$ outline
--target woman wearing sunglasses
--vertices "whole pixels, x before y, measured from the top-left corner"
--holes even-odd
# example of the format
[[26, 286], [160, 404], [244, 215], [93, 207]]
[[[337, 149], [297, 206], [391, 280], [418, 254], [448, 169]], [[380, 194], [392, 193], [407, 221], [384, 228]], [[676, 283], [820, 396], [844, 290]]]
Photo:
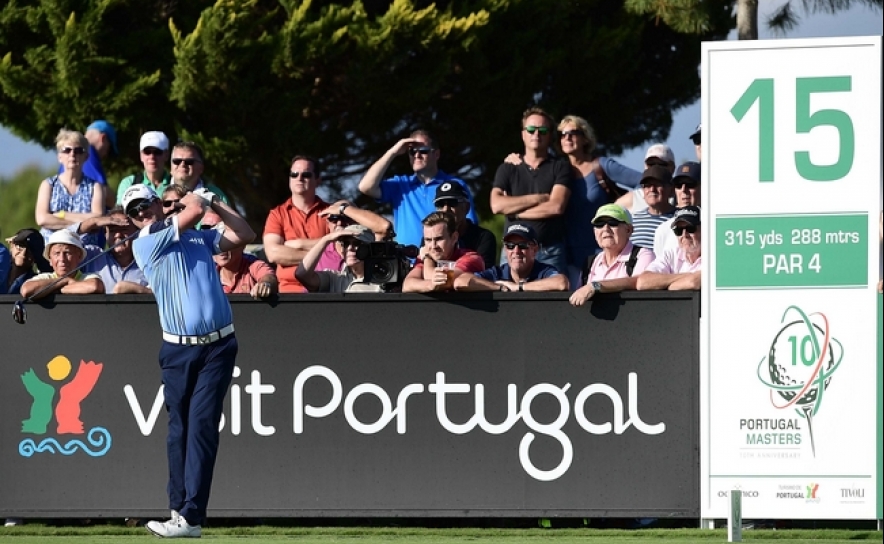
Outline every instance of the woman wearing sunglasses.
[[[61, 129], [56, 138], [57, 157], [60, 164], [64, 166], [64, 172], [43, 180], [39, 188], [35, 209], [35, 217], [45, 241], [55, 231], [90, 218], [102, 216], [104, 209], [104, 189], [99, 183], [83, 174], [83, 168], [89, 152], [89, 144], [84, 135], [76, 131]], [[90, 233], [80, 236], [85, 245], [104, 246], [104, 236], [99, 233]]]
[[585, 284], [571, 295], [569, 302], [575, 306], [582, 306], [598, 292], [617, 292], [636, 289], [637, 278], [650, 264], [654, 259], [653, 251], [633, 245], [629, 240], [633, 230], [631, 215], [618, 204], [607, 204], [600, 207], [592, 221], [592, 226], [596, 242], [602, 251], [588, 259], [585, 272]]

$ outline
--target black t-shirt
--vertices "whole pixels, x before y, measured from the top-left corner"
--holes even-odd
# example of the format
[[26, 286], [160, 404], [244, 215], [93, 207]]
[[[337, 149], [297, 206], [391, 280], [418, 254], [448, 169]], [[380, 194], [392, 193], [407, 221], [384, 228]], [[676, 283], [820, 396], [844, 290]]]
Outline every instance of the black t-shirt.
[[490, 231], [479, 226], [466, 219], [467, 225], [467, 230], [458, 238], [458, 247], [475, 251], [482, 257], [485, 263], [485, 269], [490, 268], [496, 265], [498, 260], [496, 252], [496, 240], [494, 236]]
[[[501, 189], [509, 196], [522, 196], [532, 194], [550, 194], [555, 185], [562, 185], [570, 189], [573, 176], [571, 165], [565, 158], [551, 158], [543, 161], [536, 169], [529, 168], [525, 162], [518, 165], [504, 163], [496, 171], [493, 187]], [[529, 224], [537, 231], [538, 241], [543, 245], [548, 245], [561, 243], [565, 241], [566, 229], [564, 215], [542, 220], [517, 220], [523, 223]], [[514, 221], [515, 217], [508, 217], [503, 231]]]

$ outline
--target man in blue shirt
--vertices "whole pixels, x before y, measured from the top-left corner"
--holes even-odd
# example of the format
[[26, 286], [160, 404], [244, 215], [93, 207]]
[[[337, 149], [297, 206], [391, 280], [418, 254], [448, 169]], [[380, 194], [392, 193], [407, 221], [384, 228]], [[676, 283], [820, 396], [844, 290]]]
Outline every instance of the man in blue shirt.
[[[469, 199], [470, 208], [467, 216], [473, 223], [478, 224], [474, 203], [468, 187], [465, 182], [438, 169], [438, 162], [441, 152], [429, 133], [424, 130], [417, 130], [407, 138], [400, 140], [372, 165], [358, 184], [359, 191], [384, 203], [390, 203], [393, 210], [394, 228], [398, 242], [405, 245], [422, 246], [423, 219], [436, 210], [434, 203], [436, 188], [446, 182], [454, 182], [462, 185]], [[382, 179], [393, 160], [406, 152], [408, 155], [414, 174], [407, 176], [399, 175], [386, 179]]]
[[570, 285], [566, 275], [561, 273], [553, 266], [536, 260], [539, 245], [536, 232], [532, 226], [524, 222], [514, 222], [508, 227], [503, 239], [507, 260], [506, 264], [495, 266], [473, 275], [463, 274], [455, 280], [455, 289], [461, 291], [567, 291]]
[[87, 259], [92, 262], [84, 268], [86, 272], [98, 274], [104, 285], [106, 294], [152, 294], [147, 279], [135, 260], [131, 240], [125, 241], [138, 230], [128, 218], [121, 207], [115, 207], [106, 215], [71, 225], [68, 229], [78, 235], [88, 232], [103, 231], [108, 241], [107, 245], [114, 249], [106, 251], [102, 248], [94, 245], [86, 245]]
[[[231, 308], [222, 288], [212, 255], [243, 246], [253, 240], [255, 234], [241, 216], [204, 188], [187, 194], [180, 201], [181, 211], [167, 219], [160, 200], [148, 186], [136, 183], [123, 194], [122, 203], [125, 212], [142, 231], [132, 246], [136, 260], [148, 279], [156, 297], [164, 340], [159, 356], [165, 400], [169, 416], [167, 447], [169, 470], [168, 492], [172, 518], [165, 522], [150, 521], [145, 527], [155, 535], [169, 538], [201, 536], [201, 525], [205, 519], [219, 439], [219, 426], [223, 402], [232, 377], [238, 346], [234, 333]], [[227, 225], [223, 233], [217, 230], [192, 230], [210, 206]]]

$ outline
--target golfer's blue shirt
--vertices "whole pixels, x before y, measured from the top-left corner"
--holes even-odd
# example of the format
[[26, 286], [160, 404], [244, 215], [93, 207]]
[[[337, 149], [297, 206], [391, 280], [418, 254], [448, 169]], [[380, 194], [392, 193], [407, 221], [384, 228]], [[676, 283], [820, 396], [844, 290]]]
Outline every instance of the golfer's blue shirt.
[[169, 220], [149, 225], [143, 229], [133, 243], [133, 250], [136, 260], [147, 278], [157, 301], [161, 326], [164, 332], [179, 335], [204, 335], [222, 328], [232, 323], [232, 312], [227, 298], [223, 291], [212, 255], [220, 252], [221, 232], [214, 230], [178, 232], [178, 219], [175, 215]]

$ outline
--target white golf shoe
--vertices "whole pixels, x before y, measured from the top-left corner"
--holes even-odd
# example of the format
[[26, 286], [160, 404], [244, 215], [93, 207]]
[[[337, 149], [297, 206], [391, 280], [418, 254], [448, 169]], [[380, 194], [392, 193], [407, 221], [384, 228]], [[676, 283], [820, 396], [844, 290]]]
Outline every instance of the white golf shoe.
[[185, 518], [173, 511], [173, 518], [165, 522], [153, 521], [144, 524], [147, 530], [156, 536], [164, 538], [201, 538], [201, 525], [190, 525]]

